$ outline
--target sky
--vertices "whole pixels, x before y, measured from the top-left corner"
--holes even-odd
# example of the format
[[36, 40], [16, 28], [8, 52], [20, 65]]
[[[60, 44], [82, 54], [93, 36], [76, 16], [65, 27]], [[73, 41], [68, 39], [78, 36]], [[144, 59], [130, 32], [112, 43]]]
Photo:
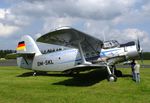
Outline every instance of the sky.
[[[30, 35], [35, 40], [42, 35], [55, 29], [59, 27], [65, 26], [69, 26], [84, 32], [101, 40], [116, 40], [120, 43], [125, 43], [131, 41], [136, 41], [139, 37], [143, 51], [150, 51], [150, 0], [1, 0], [0, 3], [0, 49], [14, 49], [15, 51], [18, 42], [23, 35]], [[40, 49], [45, 46], [38, 43]]]

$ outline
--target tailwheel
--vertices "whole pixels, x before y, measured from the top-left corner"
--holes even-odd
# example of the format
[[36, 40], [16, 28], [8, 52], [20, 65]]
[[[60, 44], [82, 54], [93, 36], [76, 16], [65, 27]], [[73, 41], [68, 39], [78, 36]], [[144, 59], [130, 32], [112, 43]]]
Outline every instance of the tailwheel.
[[115, 75], [111, 74], [110, 74], [107, 79], [108, 81], [112, 82], [116, 82], [117, 81], [117, 77]]
[[36, 71], [34, 71], [33, 76], [36, 76], [37, 72], [36, 74]]

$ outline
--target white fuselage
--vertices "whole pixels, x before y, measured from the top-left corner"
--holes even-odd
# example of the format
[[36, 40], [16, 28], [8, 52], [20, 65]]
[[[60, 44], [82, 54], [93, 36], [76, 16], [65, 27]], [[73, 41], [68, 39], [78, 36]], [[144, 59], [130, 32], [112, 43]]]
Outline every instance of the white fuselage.
[[68, 49], [70, 50], [59, 51], [47, 54], [40, 55], [36, 56], [35, 57], [33, 61], [32, 69], [34, 70], [45, 71], [62, 71], [66, 70], [70, 68], [72, 68], [77, 64], [79, 56], [78, 55], [78, 49]]
[[[79, 51], [78, 49], [67, 49], [69, 50], [58, 51], [47, 54], [35, 55], [31, 64], [31, 68], [27, 68], [30, 69], [31, 69], [35, 71], [63, 71], [71, 69], [82, 63]], [[132, 58], [138, 55], [138, 53], [135, 45], [131, 46], [125, 47], [117, 47], [109, 49], [102, 49], [99, 55], [91, 55], [87, 57], [85, 53], [85, 56], [86, 60], [95, 63], [99, 63], [106, 60], [110, 60], [113, 59], [113, 62], [114, 64], [119, 62], [126, 61], [123, 59], [127, 59]], [[118, 57], [123, 57], [125, 56], [127, 58], [120, 58]], [[19, 58], [18, 59], [19, 61]]]

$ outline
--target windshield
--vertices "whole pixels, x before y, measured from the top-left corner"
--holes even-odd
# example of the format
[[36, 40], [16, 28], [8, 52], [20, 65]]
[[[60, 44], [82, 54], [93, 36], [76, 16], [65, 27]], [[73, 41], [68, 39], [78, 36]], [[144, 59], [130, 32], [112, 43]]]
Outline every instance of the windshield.
[[116, 40], [113, 40], [109, 41], [105, 41], [104, 44], [103, 48], [106, 49], [116, 47], [120, 46], [119, 45], [119, 44]]

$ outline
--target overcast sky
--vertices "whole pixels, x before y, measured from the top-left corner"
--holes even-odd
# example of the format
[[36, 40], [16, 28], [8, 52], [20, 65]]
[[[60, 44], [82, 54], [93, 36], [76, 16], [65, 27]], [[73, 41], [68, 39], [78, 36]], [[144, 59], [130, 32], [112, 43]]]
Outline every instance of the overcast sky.
[[63, 26], [70, 26], [103, 40], [105, 34], [105, 39], [108, 40], [114, 39], [119, 41], [120, 43], [124, 43], [139, 38], [141, 42], [142, 47], [144, 51], [150, 51], [150, 0], [1, 0], [0, 3], [0, 49], [15, 49], [18, 41], [24, 35], [31, 35], [36, 41], [36, 38], [43, 34], [53, 30], [56, 28]]

